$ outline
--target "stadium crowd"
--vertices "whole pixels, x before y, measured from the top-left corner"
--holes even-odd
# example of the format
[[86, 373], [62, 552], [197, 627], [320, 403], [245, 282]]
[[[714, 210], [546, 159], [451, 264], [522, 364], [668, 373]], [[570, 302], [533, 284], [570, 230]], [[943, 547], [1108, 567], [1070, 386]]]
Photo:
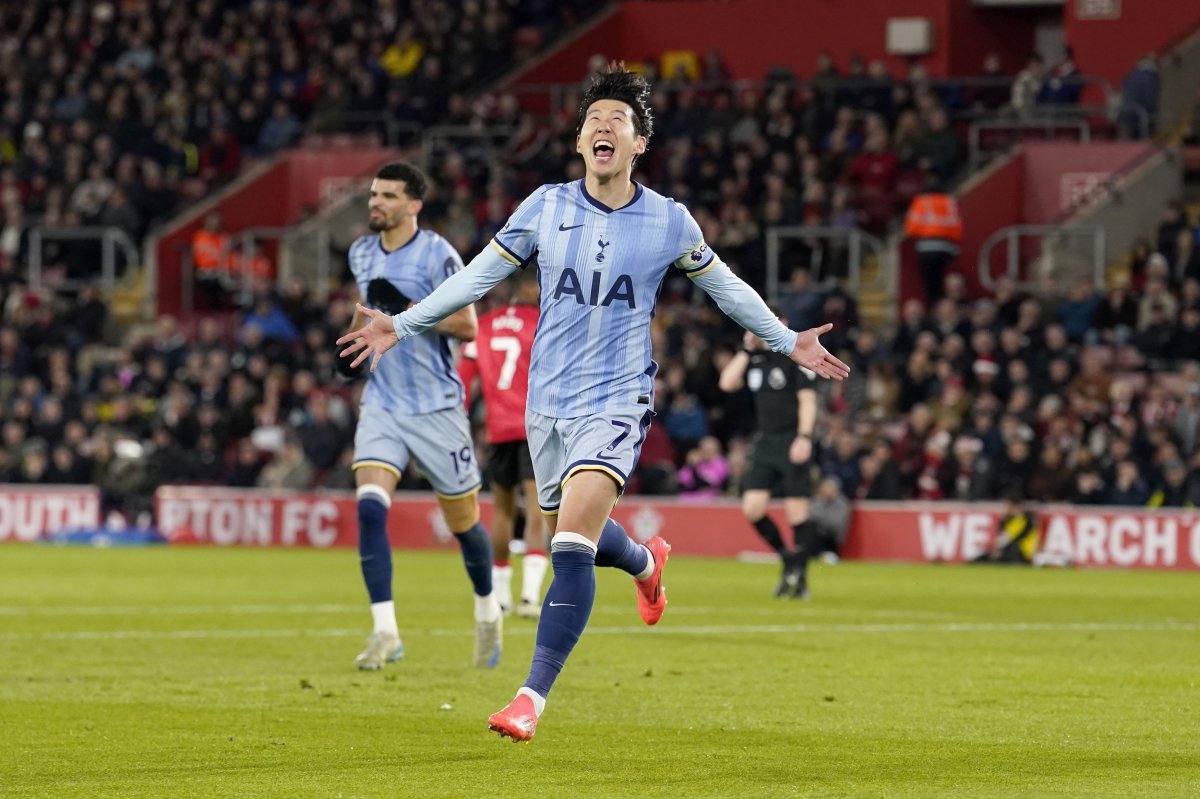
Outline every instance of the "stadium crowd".
[[[0, 17], [0, 213], [0, 296], [4, 314], [0, 332], [0, 482], [97, 483], [111, 507], [142, 510], [158, 484], [182, 482], [292, 488], [347, 488], [358, 385], [336, 376], [331, 343], [351, 321], [352, 283], [320, 306], [298, 282], [260, 292], [249, 307], [183, 324], [167, 315], [148, 325], [115, 331], [94, 288], [72, 295], [28, 291], [18, 269], [28, 225], [117, 224], [136, 238], [187, 201], [234, 175], [245, 159], [294, 144], [302, 134], [371, 126], [380, 112], [423, 123], [438, 121], [504, 132], [481, 148], [438, 158], [431, 169], [435, 189], [421, 218], [470, 259], [536, 184], [582, 176], [572, 145], [579, 92], [567, 89], [547, 118], [532, 114], [511, 93], [467, 102], [464, 91], [484, 58], [490, 65], [529, 52], [586, 12], [583, 2], [541, 3], [334, 0], [320, 9], [329, 24], [316, 25], [315, 2], [28, 3]], [[1067, 296], [1051, 283], [1029, 295], [1006, 285], [992, 298], [969, 299], [957, 274], [947, 277], [946, 296], [931, 308], [910, 302], [893, 337], [858, 325], [855, 299], [834, 283], [844, 259], [804, 241], [783, 253], [789, 276], [782, 309], [793, 328], [835, 323], [826, 343], [856, 369], [848, 383], [824, 388], [816, 463], [851, 498], [989, 499], [1015, 493], [1033, 500], [1176, 505], [1200, 502], [1200, 256], [1185, 208], [1171, 206], [1157, 238], [1132, 254], [1129, 281], [1109, 288], [1076, 285]], [[709, 54], [696, 74], [658, 74], [653, 59], [641, 66], [656, 83], [657, 133], [635, 176], [689, 206], [715, 250], [752, 284], [762, 286], [765, 226], [807, 223], [885, 231], [918, 190], [952, 182], [964, 166], [953, 117], [969, 109], [1021, 116], [1039, 103], [1075, 103], [1078, 72], [1069, 56], [1049, 70], [1036, 58], [1017, 75], [1004, 75], [995, 57], [984, 58], [983, 82], [968, 88], [930, 82], [918, 65], [898, 80], [880, 63], [853, 59], [843, 72], [826, 56], [808, 82], [780, 70], [752, 88], [730, 82], [717, 54]], [[698, 496], [737, 494], [753, 412], [747, 394], [720, 394], [716, 374], [740, 344], [739, 332], [682, 278], [665, 284], [653, 337], [660, 368], [656, 418], [630, 491]], [[68, 276], [93, 274], [94, 260], [65, 250], [60, 259]], [[484, 303], [504, 302], [502, 289]]]
[[[947, 296], [930, 309], [910, 300], [893, 337], [855, 325], [853, 300], [841, 291], [806, 287], [805, 268], [797, 266], [782, 310], [802, 325], [830, 320], [839, 326], [829, 341], [855, 369], [849, 382], [824, 388], [816, 462], [852, 498], [992, 499], [1014, 493], [1034, 500], [1135, 505], [1190, 505], [1200, 500], [1200, 262], [1195, 255], [1197, 229], [1173, 206], [1167, 211], [1154, 253], [1132, 260], [1132, 279], [1105, 291], [1082, 283], [1064, 295], [1051, 281], [1031, 294], [1003, 284], [994, 298], [967, 299], [960, 276], [947, 277]], [[106, 308], [93, 289], [74, 298], [29, 292], [20, 281], [7, 280], [2, 286], [5, 323], [0, 328], [0, 401], [5, 409], [0, 450], [0, 482], [61, 483], [95, 482], [115, 507], [142, 507], [160, 483], [192, 482], [240, 486], [348, 488], [354, 410], [361, 383], [346, 383], [335, 373], [331, 341], [348, 327], [353, 304], [347, 295], [318, 306], [299, 282], [266, 294], [230, 319], [203, 317], [188, 334], [168, 315], [112, 341]], [[740, 331], [682, 282], [665, 285], [653, 337], [660, 370], [656, 418], [645, 443], [632, 491], [705, 496], [737, 493], [753, 415], [747, 394], [719, 394], [716, 375], [740, 343]], [[485, 303], [505, 302], [500, 288]], [[421, 487], [419, 476], [403, 487]]]
[[[351, 130], [384, 132], [387, 119], [404, 120], [413, 128], [461, 113], [480, 74], [497, 75], [597, 9], [594, 4], [576, 0], [450, 2], [446, 0], [205, 0], [183, 3], [166, 0], [107, 0], [100, 2], [29, 0], [0, 6], [0, 213], [4, 219], [0, 261], [24, 261], [28, 227], [114, 226], [136, 241], [183, 206], [235, 176], [249, 161], [297, 143], [303, 135]], [[45, 257], [75, 279], [98, 272], [91, 251], [77, 246], [49, 251]]]

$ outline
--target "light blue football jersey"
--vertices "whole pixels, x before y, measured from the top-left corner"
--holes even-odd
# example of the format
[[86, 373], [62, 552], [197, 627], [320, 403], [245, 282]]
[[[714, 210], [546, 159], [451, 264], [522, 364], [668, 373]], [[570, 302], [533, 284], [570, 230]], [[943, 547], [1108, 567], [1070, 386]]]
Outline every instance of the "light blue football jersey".
[[661, 286], [673, 268], [694, 277], [712, 268], [718, 260], [705, 244], [698, 225], [684, 206], [640, 185], [629, 204], [612, 210], [590, 196], [581, 181], [542, 186], [524, 201], [492, 242], [505, 258], [520, 266], [536, 258], [541, 284], [541, 318], [531, 357], [528, 408], [548, 417], [573, 418], [612, 409], [651, 404], [656, 364], [652, 359], [650, 327]]
[[[381, 359], [376, 371], [369, 375], [361, 402], [409, 414], [425, 414], [462, 404], [465, 392], [455, 367], [448, 338], [431, 330], [398, 343], [387, 358]], [[363, 236], [355, 241], [349, 252], [350, 269], [366, 306], [369, 283], [376, 278], [385, 278], [414, 303], [422, 300], [447, 278], [463, 268], [461, 257], [447, 241], [435, 232], [419, 229], [412, 239], [394, 252], [386, 252], [378, 235]]]

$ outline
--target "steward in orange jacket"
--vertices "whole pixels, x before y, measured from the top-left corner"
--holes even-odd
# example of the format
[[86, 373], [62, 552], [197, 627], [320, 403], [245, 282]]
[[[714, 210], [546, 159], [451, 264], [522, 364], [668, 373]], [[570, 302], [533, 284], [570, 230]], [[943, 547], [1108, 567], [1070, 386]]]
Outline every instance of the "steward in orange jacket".
[[928, 191], [916, 196], [912, 201], [905, 220], [905, 231], [907, 236], [915, 240], [922, 283], [928, 308], [943, 296], [943, 286], [946, 269], [957, 257], [963, 236], [963, 225], [955, 198], [951, 195], [935, 191]]

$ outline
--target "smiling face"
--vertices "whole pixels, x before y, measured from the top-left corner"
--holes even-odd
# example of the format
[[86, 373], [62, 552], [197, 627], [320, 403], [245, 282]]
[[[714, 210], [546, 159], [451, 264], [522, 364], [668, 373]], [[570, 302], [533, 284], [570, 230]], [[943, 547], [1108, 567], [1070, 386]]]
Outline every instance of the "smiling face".
[[648, 140], [636, 132], [636, 118], [630, 105], [622, 101], [602, 99], [595, 102], [587, 109], [577, 141], [577, 151], [582, 155], [588, 174], [603, 179], [629, 173], [635, 157], [645, 152]]
[[370, 191], [368, 228], [376, 232], [389, 230], [398, 226], [407, 218], [417, 216], [422, 206], [422, 201], [411, 198], [406, 192], [406, 181], [376, 178], [372, 183]]

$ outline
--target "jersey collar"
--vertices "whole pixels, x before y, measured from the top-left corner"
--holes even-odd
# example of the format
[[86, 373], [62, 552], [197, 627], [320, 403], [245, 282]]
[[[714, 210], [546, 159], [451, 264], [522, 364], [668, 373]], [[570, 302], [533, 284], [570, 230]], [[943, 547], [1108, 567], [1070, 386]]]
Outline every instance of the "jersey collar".
[[419, 238], [422, 232], [421, 228], [417, 228], [412, 237], [402, 245], [394, 250], [390, 251], [385, 248], [382, 242], [382, 235], [378, 235], [377, 239], [380, 250], [386, 255], [391, 255], [409, 246]]
[[591, 196], [587, 190], [585, 180], [581, 179], [579, 182], [582, 195], [588, 202], [601, 211], [608, 214], [628, 208], [632, 206], [639, 201], [643, 193], [643, 187], [635, 181], [631, 181], [635, 187], [635, 193], [633, 197], [630, 201], [620, 208], [613, 209]]

